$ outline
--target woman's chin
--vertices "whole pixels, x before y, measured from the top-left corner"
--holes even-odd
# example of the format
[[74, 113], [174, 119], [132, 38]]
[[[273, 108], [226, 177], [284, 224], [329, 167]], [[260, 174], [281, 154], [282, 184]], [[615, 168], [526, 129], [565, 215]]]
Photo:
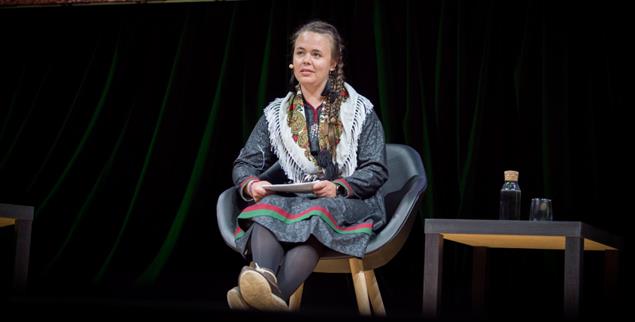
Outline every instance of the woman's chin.
[[302, 86], [307, 87], [314, 87], [319, 84], [321, 83], [314, 78], [310, 77], [312, 78], [300, 78], [298, 81]]

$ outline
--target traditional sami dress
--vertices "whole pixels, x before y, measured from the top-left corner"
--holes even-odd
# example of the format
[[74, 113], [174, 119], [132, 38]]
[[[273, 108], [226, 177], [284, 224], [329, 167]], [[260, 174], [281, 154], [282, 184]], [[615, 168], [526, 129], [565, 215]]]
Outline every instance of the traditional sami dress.
[[[333, 198], [318, 198], [311, 194], [281, 194], [269, 195], [244, 209], [237, 218], [236, 244], [245, 256], [248, 251], [248, 242], [251, 231], [251, 223], [256, 222], [267, 228], [282, 242], [305, 242], [311, 235], [331, 249], [350, 256], [363, 257], [370, 237], [386, 222], [384, 201], [379, 189], [388, 178], [383, 129], [370, 101], [358, 93], [349, 85], [345, 84], [347, 97], [340, 108], [339, 140], [336, 149], [335, 163], [338, 175], [334, 182], [346, 188], [347, 195]], [[312, 110], [320, 117], [314, 120], [307, 118], [306, 107], [295, 99], [299, 93], [290, 92], [286, 97], [276, 99], [267, 106], [234, 164], [233, 179], [243, 198], [247, 200], [243, 194], [244, 188], [250, 181], [255, 180], [277, 160], [284, 171], [289, 183], [312, 182], [323, 173], [311, 152], [311, 138], [316, 135], [310, 131], [325, 120], [318, 110]]]

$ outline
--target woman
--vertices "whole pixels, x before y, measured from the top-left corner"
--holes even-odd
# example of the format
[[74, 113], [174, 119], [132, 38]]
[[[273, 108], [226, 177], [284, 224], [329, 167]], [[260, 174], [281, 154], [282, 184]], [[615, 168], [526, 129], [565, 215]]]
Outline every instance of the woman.
[[[341, 38], [336, 28], [325, 22], [315, 21], [300, 27], [291, 38], [293, 61], [289, 66], [293, 71], [293, 90], [268, 105], [234, 164], [233, 179], [243, 199], [256, 202], [242, 211], [237, 220], [236, 243], [245, 256], [251, 256], [255, 267], [245, 266], [239, 274], [239, 285], [227, 293], [229, 307], [237, 309], [288, 310], [288, 299], [313, 271], [323, 251], [327, 248], [356, 257], [363, 257], [370, 236], [386, 222], [383, 197], [377, 192], [389, 176], [385, 160], [384, 131], [369, 101], [344, 82]], [[271, 184], [257, 177], [277, 160], [291, 183], [313, 182], [312, 193], [296, 194], [275, 194], [264, 187]]]

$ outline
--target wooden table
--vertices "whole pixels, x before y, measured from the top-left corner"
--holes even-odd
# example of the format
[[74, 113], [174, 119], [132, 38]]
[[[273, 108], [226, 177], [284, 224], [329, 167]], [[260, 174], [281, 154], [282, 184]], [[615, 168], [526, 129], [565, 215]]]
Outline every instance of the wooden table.
[[0, 227], [15, 225], [16, 233], [16, 249], [14, 267], [14, 286], [18, 292], [24, 292], [27, 283], [29, 262], [32, 223], [34, 215], [34, 207], [28, 206], [5, 204], [0, 204]]
[[440, 219], [425, 219], [425, 238], [424, 278], [423, 289], [423, 313], [425, 317], [437, 318], [439, 313], [442, 284], [443, 240], [449, 240], [474, 247], [474, 251], [473, 288], [481, 288], [485, 270], [483, 264], [487, 248], [542, 249], [565, 250], [564, 274], [564, 303], [563, 307], [565, 318], [578, 318], [581, 299], [583, 251], [605, 251], [605, 277], [608, 284], [616, 285], [617, 251], [622, 248], [622, 240], [618, 237], [584, 223], [580, 222], [552, 221], [490, 220]]

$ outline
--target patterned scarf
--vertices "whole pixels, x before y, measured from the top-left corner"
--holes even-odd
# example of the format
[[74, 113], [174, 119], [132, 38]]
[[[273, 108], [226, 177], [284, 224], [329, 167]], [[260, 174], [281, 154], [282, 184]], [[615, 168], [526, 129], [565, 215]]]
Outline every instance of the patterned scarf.
[[[306, 157], [315, 165], [321, 168], [326, 177], [321, 179], [335, 180], [337, 165], [333, 163], [333, 158], [329, 152], [330, 146], [328, 136], [329, 118], [328, 120], [329, 111], [325, 107], [319, 115], [318, 123], [314, 125], [313, 129], [308, 129], [305, 113], [304, 99], [301, 90], [298, 89], [287, 111], [288, 123], [291, 130], [291, 134], [293, 139], [299, 147], [303, 149]], [[318, 131], [319, 150], [319, 154], [314, 156], [311, 152], [309, 133], [310, 130]], [[344, 130], [339, 114], [336, 120], [332, 120], [331, 124], [335, 122], [336, 145], [340, 142], [340, 137]], [[341, 91], [340, 95], [346, 97], [349, 95], [346, 91]], [[324, 106], [329, 106], [325, 103]]]

